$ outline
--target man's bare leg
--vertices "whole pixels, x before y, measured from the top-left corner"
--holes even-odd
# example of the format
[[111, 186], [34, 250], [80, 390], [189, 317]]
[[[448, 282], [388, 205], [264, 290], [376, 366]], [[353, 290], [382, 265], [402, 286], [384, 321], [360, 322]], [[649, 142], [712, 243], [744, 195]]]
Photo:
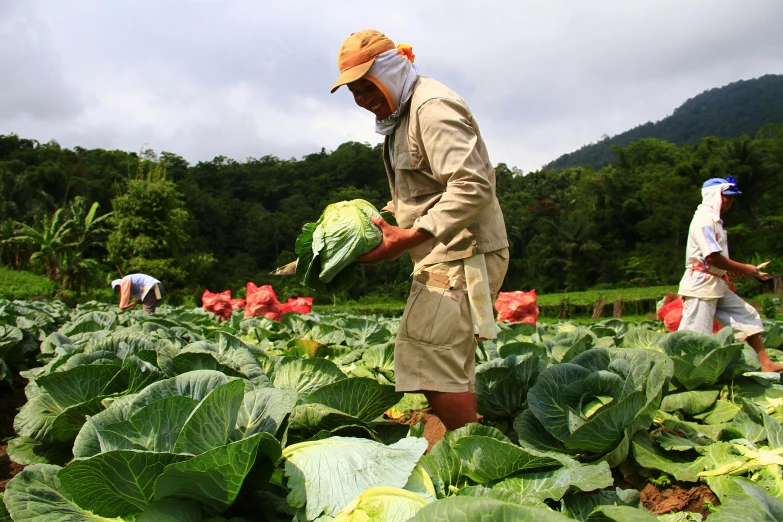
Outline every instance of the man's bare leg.
[[477, 412], [477, 404], [475, 394], [470, 392], [462, 392], [456, 393], [448, 392], [424, 391], [426, 398], [436, 414], [448, 430], [455, 430], [469, 423], [478, 421]]
[[747, 337], [746, 342], [754, 349], [758, 356], [761, 364], [761, 370], [765, 372], [778, 372], [783, 371], [783, 364], [771, 362], [759, 333]]

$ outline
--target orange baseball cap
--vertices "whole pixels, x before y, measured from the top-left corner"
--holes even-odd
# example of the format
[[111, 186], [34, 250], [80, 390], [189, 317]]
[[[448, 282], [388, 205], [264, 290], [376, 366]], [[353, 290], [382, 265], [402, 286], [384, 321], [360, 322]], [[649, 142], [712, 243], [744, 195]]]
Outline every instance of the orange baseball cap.
[[338, 68], [341, 74], [331, 90], [332, 94], [341, 86], [352, 82], [364, 76], [369, 70], [377, 57], [383, 53], [396, 48], [393, 41], [377, 30], [363, 30], [352, 34], [345, 39], [338, 53]]

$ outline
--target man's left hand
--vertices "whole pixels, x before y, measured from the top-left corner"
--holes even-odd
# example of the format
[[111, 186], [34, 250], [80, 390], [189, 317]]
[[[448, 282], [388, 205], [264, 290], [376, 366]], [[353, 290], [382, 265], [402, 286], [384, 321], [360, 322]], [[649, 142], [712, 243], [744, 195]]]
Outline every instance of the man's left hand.
[[421, 231], [413, 229], [405, 229], [391, 225], [381, 218], [371, 217], [372, 222], [380, 228], [383, 235], [382, 241], [380, 245], [371, 251], [357, 258], [358, 262], [369, 265], [374, 265], [384, 261], [396, 259], [408, 250], [432, 238], [431, 234]]

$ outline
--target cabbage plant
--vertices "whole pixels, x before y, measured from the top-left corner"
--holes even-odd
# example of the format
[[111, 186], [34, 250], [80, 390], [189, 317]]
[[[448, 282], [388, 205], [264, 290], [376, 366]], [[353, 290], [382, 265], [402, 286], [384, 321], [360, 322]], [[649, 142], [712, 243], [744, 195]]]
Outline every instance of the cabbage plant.
[[516, 418], [514, 426], [522, 446], [545, 451], [555, 451], [574, 455], [588, 461], [604, 458], [612, 467], [625, 460], [634, 432], [649, 429], [673, 372], [671, 360], [663, 354], [654, 350], [590, 349], [568, 362], [551, 366], [540, 373], [535, 384], [527, 394], [528, 409]]
[[714, 385], [723, 375], [732, 373], [731, 368], [740, 365], [739, 371], [757, 369], [751, 365], [746, 368], [743, 360], [743, 344], [735, 342], [730, 328], [726, 327], [714, 336], [686, 331], [678, 331], [667, 335], [660, 343], [663, 350], [672, 360], [674, 364], [674, 376], [676, 381], [688, 390]]
[[0, 381], [4, 381], [10, 384], [13, 379], [13, 375], [21, 369], [35, 365], [35, 357], [39, 350], [39, 344], [41, 340], [67, 318], [68, 308], [61, 302], [49, 303], [41, 301], [37, 302], [28, 302], [0, 300]]
[[[359, 498], [368, 488], [385, 487], [416, 489], [409, 486], [415, 467], [427, 448], [426, 438], [406, 437], [391, 445], [386, 445], [366, 439], [337, 436], [290, 445], [283, 450], [284, 467], [290, 492], [287, 498], [289, 505], [304, 510], [299, 520], [323, 520], [327, 517], [335, 517], [345, 507], [355, 499], [354, 509], [368, 498]], [[406, 520], [427, 501], [413, 506], [403, 504]], [[348, 521], [352, 520], [345, 512], [339, 519]], [[431, 494], [435, 492], [430, 482], [426, 490]], [[353, 520], [363, 520], [360, 516]]]
[[371, 220], [372, 216], [380, 219], [381, 215], [371, 203], [361, 199], [337, 202], [327, 206], [317, 222], [304, 224], [301, 234], [297, 238], [295, 250], [298, 257], [296, 272], [297, 280], [302, 284], [314, 289], [338, 290], [347, 288], [352, 284], [355, 276], [355, 270], [343, 270], [358, 257], [376, 248], [382, 242], [382, 232]]
[[534, 383], [539, 373], [547, 366], [537, 355], [527, 354], [522, 356], [516, 355], [510, 355], [503, 359], [496, 359], [480, 365], [476, 369], [476, 382], [475, 386], [479, 413], [489, 419], [513, 418], [525, 405], [528, 390]]
[[[107, 409], [87, 418], [74, 443], [74, 459], [65, 467], [47, 464], [32, 465], [10, 482], [3, 500], [13, 520], [102, 520], [118, 518], [142, 520], [195, 520], [220, 514], [231, 506], [239, 494], [246, 477], [255, 469], [269, 469], [281, 457], [281, 445], [273, 436], [293, 407], [295, 398], [286, 391], [255, 387], [246, 380], [227, 376], [219, 371], [199, 370], [152, 383], [139, 393], [115, 399]], [[195, 518], [161, 516], [162, 511], [182, 513], [184, 500], [195, 510]]]

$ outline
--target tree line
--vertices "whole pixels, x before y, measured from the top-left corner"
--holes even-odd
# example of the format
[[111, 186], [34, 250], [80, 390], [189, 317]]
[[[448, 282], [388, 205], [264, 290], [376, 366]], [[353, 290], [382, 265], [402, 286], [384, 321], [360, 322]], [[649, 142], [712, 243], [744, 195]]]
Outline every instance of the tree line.
[[[339, 296], [319, 295], [297, 284], [294, 278], [269, 276], [271, 270], [295, 259], [294, 245], [304, 223], [316, 221], [327, 204], [360, 197], [381, 208], [390, 197], [380, 146], [350, 142], [296, 159], [281, 159], [272, 155], [237, 161], [222, 156], [192, 165], [177, 154], [60, 147], [56, 142], [42, 143], [12, 135], [0, 135], [0, 261], [4, 266], [38, 272], [57, 282], [61, 297], [91, 296], [121, 274], [143, 271], [163, 280], [172, 302], [197, 300], [205, 289], [240, 294], [247, 281], [273, 285], [280, 299], [309, 294], [322, 303], [374, 295], [379, 299], [405, 299], [409, 288], [410, 258], [406, 255], [394, 262], [360, 268], [355, 286]], [[512, 261], [502, 290], [536, 289], [538, 293], [673, 284], [682, 276], [688, 224], [700, 199], [700, 186], [707, 178], [735, 176], [743, 193], [725, 219], [733, 258], [752, 263], [772, 258], [771, 272], [783, 273], [783, 171], [783, 125], [766, 125], [755, 136], [730, 139], [708, 136], [696, 144], [680, 145], [648, 137], [614, 149], [615, 164], [600, 168], [543, 169], [526, 174], [503, 163], [496, 165], [497, 192], [505, 216]], [[758, 293], [761, 289], [754, 280], [740, 284], [741, 293]]]

